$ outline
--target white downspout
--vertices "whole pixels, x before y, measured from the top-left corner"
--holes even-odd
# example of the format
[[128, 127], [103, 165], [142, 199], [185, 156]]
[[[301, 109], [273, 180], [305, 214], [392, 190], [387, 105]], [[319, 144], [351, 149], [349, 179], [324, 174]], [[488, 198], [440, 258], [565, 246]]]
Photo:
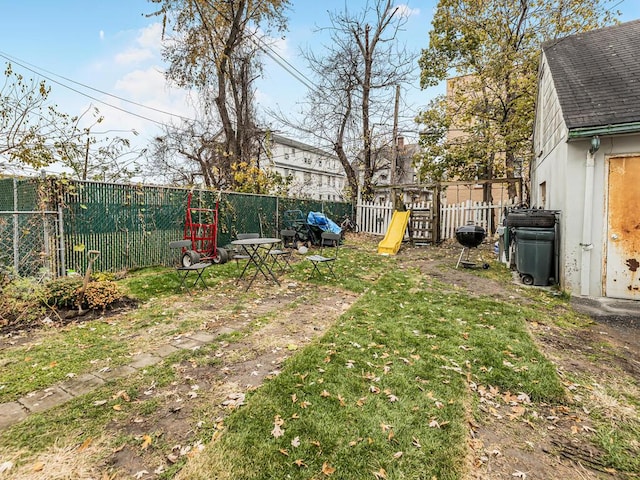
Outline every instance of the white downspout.
[[584, 205], [583, 219], [582, 240], [580, 246], [582, 247], [581, 264], [581, 284], [580, 294], [583, 296], [588, 296], [590, 291], [591, 265], [591, 252], [593, 248], [592, 238], [593, 200], [594, 182], [595, 154], [599, 148], [600, 144], [599, 138], [596, 136], [591, 139], [591, 146], [587, 152], [585, 174]]

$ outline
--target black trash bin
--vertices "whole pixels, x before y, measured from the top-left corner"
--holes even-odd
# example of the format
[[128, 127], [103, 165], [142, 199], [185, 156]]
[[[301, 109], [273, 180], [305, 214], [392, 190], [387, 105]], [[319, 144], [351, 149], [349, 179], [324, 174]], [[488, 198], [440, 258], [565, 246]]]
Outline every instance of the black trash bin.
[[554, 260], [555, 228], [518, 227], [514, 228], [515, 240], [515, 263], [516, 269], [520, 275], [523, 283], [527, 285], [544, 286], [550, 285], [554, 278], [555, 271], [554, 264]]

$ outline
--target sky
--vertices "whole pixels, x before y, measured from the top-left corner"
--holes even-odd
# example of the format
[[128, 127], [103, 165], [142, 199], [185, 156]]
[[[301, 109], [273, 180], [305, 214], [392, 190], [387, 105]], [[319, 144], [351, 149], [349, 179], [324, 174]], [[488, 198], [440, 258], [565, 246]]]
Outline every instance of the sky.
[[[96, 106], [105, 119], [96, 131], [130, 138], [142, 146], [160, 131], [160, 124], [178, 120], [180, 116], [194, 118], [183, 92], [167, 86], [163, 74], [164, 66], [161, 57], [161, 18], [150, 15], [157, 5], [145, 0], [0, 0], [0, 64], [11, 62], [13, 69], [28, 79], [45, 80], [52, 90], [49, 99], [59, 110], [72, 115], [79, 115]], [[278, 39], [274, 47], [280, 58], [279, 63], [288, 63], [301, 73], [302, 82], [270, 58], [265, 58], [264, 76], [258, 82], [257, 100], [262, 111], [277, 109], [294, 117], [307, 93], [307, 84], [314, 82], [299, 54], [301, 49], [321, 50], [326, 38], [319, 30], [330, 25], [328, 11], [361, 10], [368, 0], [292, 0], [287, 16], [289, 21], [285, 39]], [[407, 21], [399, 36], [410, 51], [418, 55], [421, 49], [428, 47], [428, 35], [437, 0], [400, 0], [395, 4], [400, 5]], [[436, 95], [444, 91], [443, 86], [420, 90], [418, 80], [419, 71], [416, 63], [415, 80], [400, 92], [400, 128], [409, 138], [417, 130], [411, 119]], [[640, 18], [640, 3], [636, 0], [622, 0], [614, 7], [622, 12], [620, 19], [626, 21]], [[262, 115], [265, 122], [274, 121], [268, 115]], [[7, 164], [0, 161], [0, 174]], [[133, 129], [140, 134], [135, 137], [129, 134]], [[296, 132], [283, 132], [293, 137]]]

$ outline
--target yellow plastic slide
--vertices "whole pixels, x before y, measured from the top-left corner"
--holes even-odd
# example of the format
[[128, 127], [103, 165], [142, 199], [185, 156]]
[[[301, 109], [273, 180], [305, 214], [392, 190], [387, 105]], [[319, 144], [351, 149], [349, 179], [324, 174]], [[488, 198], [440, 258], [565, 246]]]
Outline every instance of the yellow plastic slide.
[[383, 240], [379, 242], [378, 249], [378, 254], [385, 255], [396, 255], [404, 238], [410, 215], [410, 210], [406, 211], [399, 211], [395, 210], [393, 214], [392, 219], [385, 236]]

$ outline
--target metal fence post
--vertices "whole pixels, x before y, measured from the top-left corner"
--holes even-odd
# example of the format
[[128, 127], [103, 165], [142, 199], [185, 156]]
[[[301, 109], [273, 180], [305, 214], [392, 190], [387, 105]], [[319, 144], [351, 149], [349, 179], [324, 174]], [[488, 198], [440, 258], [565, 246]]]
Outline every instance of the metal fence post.
[[59, 249], [60, 267], [59, 276], [66, 276], [66, 265], [65, 250], [64, 227], [64, 223], [63, 210], [62, 206], [58, 205], [58, 219], [59, 239], [59, 243], [58, 247]]
[[13, 181], [13, 212], [14, 210], [13, 219], [13, 255], [14, 271], [15, 275], [19, 275], [19, 226], [18, 203], [18, 197], [17, 180], [14, 176]]

